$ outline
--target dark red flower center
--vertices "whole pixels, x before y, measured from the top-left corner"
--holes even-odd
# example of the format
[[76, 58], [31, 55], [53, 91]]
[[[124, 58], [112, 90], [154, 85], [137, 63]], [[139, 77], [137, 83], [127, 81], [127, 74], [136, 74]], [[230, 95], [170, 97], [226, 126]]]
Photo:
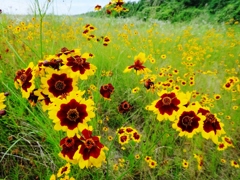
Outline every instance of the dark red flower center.
[[173, 100], [169, 97], [165, 97], [162, 99], [163, 105], [170, 105], [172, 101]]
[[192, 121], [193, 117], [185, 116], [182, 118], [182, 124], [187, 127], [188, 126], [192, 126]]
[[70, 121], [74, 121], [75, 122], [79, 117], [79, 111], [78, 113], [77, 108], [73, 109], [69, 109], [67, 113], [67, 117]]
[[84, 144], [85, 144], [86, 148], [90, 150], [92, 147], [96, 146], [96, 145], [93, 139], [91, 138], [89, 139], [87, 139]]
[[65, 85], [64, 81], [58, 80], [57, 82], [56, 80], [55, 87], [56, 89], [60, 91], [64, 89], [66, 87], [66, 83]]
[[66, 138], [64, 144], [64, 146], [65, 144], [67, 148], [68, 146], [68, 148], [73, 146], [74, 144], [74, 139], [72, 138]]
[[209, 113], [207, 113], [206, 116], [206, 121], [209, 121], [211, 123], [215, 123], [217, 120], [213, 114]]
[[122, 106], [122, 108], [126, 110], [129, 109], [130, 106], [128, 102], [124, 102], [121, 106]]
[[180, 100], [176, 98], [176, 97], [175, 93], [171, 93], [167, 94], [166, 93], [162, 95], [160, 100], [156, 103], [155, 107], [158, 109], [160, 114], [164, 115], [165, 113], [169, 115], [172, 115], [173, 113], [173, 111], [178, 111], [179, 109], [178, 105], [180, 104]]
[[63, 169], [62, 167], [61, 174], [62, 174], [67, 171], [68, 167], [64, 167]]
[[84, 58], [79, 57], [81, 56], [76, 56], [75, 59], [75, 63], [79, 65], [81, 65], [85, 63], [86, 59]]
[[127, 137], [128, 136], [124, 135], [120, 137], [120, 141], [123, 142], [127, 141]]
[[178, 124], [177, 125], [182, 131], [186, 131], [190, 133], [195, 129], [199, 127], [199, 125], [198, 121], [202, 120], [196, 115], [194, 111], [190, 111], [188, 112], [184, 111], [179, 118]]
[[25, 73], [21, 75], [19, 79], [24, 83], [27, 79], [27, 75]]

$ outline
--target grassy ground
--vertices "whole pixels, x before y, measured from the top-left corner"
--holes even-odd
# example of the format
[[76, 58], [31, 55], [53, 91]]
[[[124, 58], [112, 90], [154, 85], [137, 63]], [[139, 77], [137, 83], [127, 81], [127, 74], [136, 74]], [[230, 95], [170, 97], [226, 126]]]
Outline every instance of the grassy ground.
[[[0, 92], [10, 92], [4, 103], [7, 114], [0, 118], [0, 179], [49, 179], [52, 174], [56, 174], [59, 168], [67, 163], [58, 156], [60, 150], [59, 141], [66, 136], [64, 132], [54, 130], [52, 121], [48, 117], [48, 113], [42, 111], [40, 103], [32, 107], [26, 99], [22, 98], [21, 92], [14, 87], [15, 74], [17, 70], [27, 68], [30, 61], [37, 65], [42, 56], [57, 54], [64, 47], [71, 49], [80, 48], [82, 53], [86, 52], [94, 54], [94, 58], [89, 61], [97, 67], [95, 75], [90, 77], [85, 81], [78, 81], [79, 90], [86, 90], [86, 97], [93, 97], [96, 109], [96, 116], [90, 122], [94, 129], [93, 134], [101, 137], [101, 142], [110, 149], [106, 154], [108, 161], [99, 168], [80, 169], [78, 165], [73, 165], [70, 175], [76, 179], [239, 179], [240, 170], [230, 164], [232, 160], [240, 165], [240, 138], [238, 130], [240, 126], [239, 118], [240, 92], [239, 81], [238, 79], [230, 89], [223, 88], [229, 77], [239, 78], [240, 38], [239, 25], [216, 24], [195, 20], [190, 23], [179, 23], [173, 24], [155, 21], [141, 22], [134, 19], [97, 19], [85, 17], [53, 16], [45, 16], [43, 23], [42, 37], [40, 37], [40, 21], [39, 17], [26, 16], [19, 18], [7, 16], [2, 14], [0, 18], [1, 24], [0, 68], [1, 72], [0, 81]], [[180, 92], [192, 92], [191, 102], [197, 101], [206, 107], [210, 108], [212, 113], [216, 114], [224, 125], [225, 135], [232, 139], [234, 146], [222, 151], [217, 150], [217, 145], [197, 134], [192, 138], [180, 137], [178, 132], [172, 128], [172, 122], [167, 120], [159, 122], [156, 115], [144, 108], [155, 100], [159, 99], [157, 92], [165, 89], [170, 91], [176, 86], [180, 88]], [[145, 75], [137, 75], [133, 71], [129, 73], [122, 73], [126, 67], [133, 64], [134, 57], [141, 52], [145, 53], [149, 60], [144, 65], [153, 71], [146, 77], [153, 80], [155, 85], [161, 84], [151, 91], [147, 90], [141, 81]], [[137, 129], [141, 136], [141, 141], [137, 143], [127, 143], [124, 151], [118, 141], [116, 130], [123, 126], [129, 126]], [[104, 46], [102, 41], [98, 42], [94, 39], [89, 40], [82, 33], [86, 24], [92, 24], [97, 30], [90, 32], [98, 38], [107, 36], [111, 39], [108, 45]], [[104, 100], [99, 93], [100, 86], [110, 83], [114, 86], [114, 92], [111, 96], [111, 101]], [[124, 100], [128, 101], [134, 108], [126, 114], [120, 114], [117, 109], [118, 105]], [[198, 171], [198, 163], [193, 154], [203, 155], [203, 168]], [[156, 168], [151, 168], [145, 160], [146, 155], [150, 157], [157, 162]], [[93, 83], [98, 89], [88, 94], [88, 90]], [[182, 166], [183, 158], [189, 163], [187, 169]], [[134, 94], [131, 92], [134, 87], [139, 87], [140, 91]], [[169, 88], [164, 86], [164, 84], [173, 80]], [[220, 99], [216, 100], [215, 95], [220, 95]], [[109, 136], [113, 136], [113, 140], [109, 141]], [[178, 72], [174, 75], [174, 69]], [[182, 81], [186, 83], [183, 87]], [[126, 162], [121, 162], [122, 158]]]

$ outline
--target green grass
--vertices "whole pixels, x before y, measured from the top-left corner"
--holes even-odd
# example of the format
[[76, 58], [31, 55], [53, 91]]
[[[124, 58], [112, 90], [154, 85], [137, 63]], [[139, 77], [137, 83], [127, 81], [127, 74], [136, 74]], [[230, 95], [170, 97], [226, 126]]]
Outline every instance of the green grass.
[[[42, 111], [40, 104], [32, 108], [27, 100], [22, 98], [20, 90], [15, 89], [14, 84], [15, 74], [17, 70], [26, 68], [29, 62], [34, 62], [35, 66], [41, 59], [41, 55], [50, 55], [58, 53], [63, 46], [69, 49], [81, 48], [81, 52], [93, 53], [95, 57], [89, 61], [97, 67], [97, 72], [86, 81], [78, 81], [79, 90], [87, 90], [92, 83], [98, 88], [92, 94], [96, 109], [96, 117], [90, 123], [94, 129], [93, 134], [101, 137], [101, 142], [110, 149], [106, 154], [108, 162], [99, 168], [80, 169], [78, 165], [72, 165], [71, 175], [76, 179], [239, 179], [239, 169], [231, 166], [230, 161], [234, 160], [240, 164], [240, 137], [238, 131], [240, 127], [239, 116], [239, 109], [234, 111], [231, 107], [240, 105], [239, 90], [237, 90], [238, 81], [233, 88], [237, 92], [228, 91], [222, 88], [227, 78], [234, 76], [239, 78], [240, 36], [239, 25], [231, 26], [195, 20], [188, 23], [178, 23], [172, 24], [158, 21], [148, 22], [137, 21], [133, 19], [101, 19], [85, 17], [70, 17], [46, 16], [43, 20], [43, 32], [40, 40], [39, 34], [40, 20], [36, 15], [34, 22], [31, 16], [25, 16], [18, 18], [1, 14], [1, 41], [0, 52], [1, 56], [0, 65], [1, 74], [0, 79], [0, 92], [11, 92], [5, 100], [7, 115], [0, 117], [0, 179], [49, 179], [52, 174], [57, 172], [66, 162], [58, 157], [60, 150], [59, 141], [66, 136], [64, 132], [54, 130], [52, 121], [48, 117], [48, 113]], [[182, 92], [191, 92], [195, 90], [200, 93], [193, 101], [201, 101], [203, 95], [207, 95], [211, 102], [204, 106], [211, 107], [211, 112], [216, 113], [223, 123], [227, 136], [232, 138], [235, 148], [228, 148], [224, 151], [218, 151], [215, 144], [210, 140], [206, 140], [198, 133], [190, 139], [178, 136], [177, 132], [172, 127], [172, 122], [166, 121], [159, 122], [152, 112], [145, 110], [146, 106], [158, 99], [157, 90], [153, 92], [148, 92], [140, 81], [143, 77], [132, 72], [128, 73], [122, 73], [126, 67], [133, 64], [133, 58], [143, 51], [147, 56], [151, 54], [156, 59], [156, 63], [152, 64], [148, 61], [144, 64], [157, 76], [155, 83], [167, 81], [168, 76], [158, 77], [160, 69], [170, 67], [169, 73], [174, 69], [179, 70], [179, 74], [173, 75], [172, 79], [186, 79], [187, 85], [183, 86], [179, 83]], [[121, 150], [115, 131], [122, 126], [130, 126], [138, 130], [142, 137], [140, 143], [130, 143], [126, 145], [126, 150]], [[89, 23], [98, 29], [92, 33], [98, 37], [108, 35], [112, 41], [106, 47], [100, 42], [89, 41], [82, 36], [83, 26]], [[110, 101], [104, 100], [98, 91], [102, 85], [110, 82], [115, 88]], [[125, 100], [134, 106], [131, 112], [123, 115], [117, 111], [118, 105]], [[198, 172], [197, 161], [192, 154], [203, 154], [203, 170]], [[156, 168], [150, 169], [144, 160], [145, 156], [151, 156], [157, 163]], [[113, 171], [113, 164], [119, 164], [118, 158], [125, 158], [125, 164], [117, 171]], [[195, 84], [191, 87], [188, 83], [189, 75], [184, 77], [186, 73], [195, 73]], [[103, 70], [113, 72], [112, 77], [101, 76]], [[186, 159], [189, 163], [188, 170], [182, 167], [182, 159]], [[15, 27], [26, 27], [28, 25], [28, 29], [14, 32]], [[132, 95], [131, 90], [138, 86], [141, 91]], [[221, 94], [221, 100], [214, 100], [214, 94]], [[196, 66], [187, 66], [182, 62], [192, 63]], [[194, 56], [192, 61], [185, 60], [189, 56]], [[102, 131], [103, 126], [110, 129], [106, 132]], [[113, 141], [108, 141], [109, 134], [113, 137]], [[162, 54], [167, 55], [166, 59], [161, 59]], [[136, 154], [140, 154], [140, 159], [135, 159]], [[177, 49], [180, 44], [184, 48], [181, 50]], [[220, 162], [222, 158], [226, 160], [225, 164]], [[102, 124], [98, 124], [98, 120], [103, 120]], [[21, 26], [19, 22], [26, 23]], [[105, 120], [108, 115], [109, 121]], [[85, 97], [89, 97], [86, 92]], [[227, 116], [231, 117], [230, 121]]]

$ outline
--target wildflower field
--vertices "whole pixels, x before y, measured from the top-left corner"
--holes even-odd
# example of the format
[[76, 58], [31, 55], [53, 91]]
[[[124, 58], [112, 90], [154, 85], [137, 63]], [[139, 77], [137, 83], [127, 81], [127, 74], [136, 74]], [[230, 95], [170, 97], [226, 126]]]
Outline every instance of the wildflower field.
[[238, 23], [230, 21], [222, 24], [196, 19], [188, 23], [173, 23], [151, 20], [145, 22], [134, 19], [110, 18], [93, 18], [85, 16], [60, 16], [37, 13], [35, 15], [19, 16], [0, 14], [0, 117], [0, 179], [12, 180], [19, 179], [74, 179], [78, 180], [121, 179], [127, 180], [134, 179], [202, 179], [240, 179], [240, 134], [240, 110], [240, 27]]

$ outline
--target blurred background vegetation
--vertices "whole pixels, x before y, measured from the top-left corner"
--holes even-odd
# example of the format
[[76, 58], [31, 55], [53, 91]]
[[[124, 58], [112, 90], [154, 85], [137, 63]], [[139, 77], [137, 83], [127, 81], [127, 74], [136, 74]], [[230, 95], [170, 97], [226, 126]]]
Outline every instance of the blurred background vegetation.
[[[189, 21], [199, 16], [202, 16], [206, 18], [206, 20], [212, 20], [218, 22], [225, 22], [231, 20], [230, 24], [240, 21], [240, 1], [234, 0], [141, 0], [137, 2], [129, 2], [125, 3], [124, 7], [130, 10], [127, 12], [118, 13], [114, 12], [112, 14], [113, 17], [136, 17], [139, 19], [145, 20], [149, 19], [166, 20], [173, 22]], [[90, 12], [85, 14], [93, 17], [106, 16], [106, 8], [104, 8], [100, 11], [96, 12]]]

